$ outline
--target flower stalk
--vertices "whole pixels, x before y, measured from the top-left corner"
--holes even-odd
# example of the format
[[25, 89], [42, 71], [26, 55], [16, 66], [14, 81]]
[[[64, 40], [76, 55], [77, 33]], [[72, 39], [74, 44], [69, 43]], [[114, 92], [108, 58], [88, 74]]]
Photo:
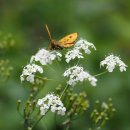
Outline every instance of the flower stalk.
[[[96, 50], [96, 48], [93, 43], [91, 43], [83, 39], [79, 39], [81, 40], [77, 40], [72, 49], [66, 49], [63, 54], [63, 51], [60, 52], [56, 50], [47, 50], [43, 48], [39, 50], [36, 54], [31, 57], [30, 63], [26, 65], [23, 69], [21, 76], [20, 75], [21, 82], [27, 82], [31, 84], [31, 90], [28, 98], [25, 104], [23, 111], [24, 125], [26, 130], [31, 130], [35, 128], [46, 114], [50, 111], [50, 112], [55, 113], [55, 119], [57, 123], [56, 115], [63, 116], [63, 121], [61, 121], [61, 124], [57, 124], [66, 130], [69, 130], [71, 123], [87, 110], [88, 110], [90, 102], [84, 89], [83, 93], [81, 90], [75, 91], [75, 87], [78, 87], [78, 84], [83, 85], [86, 81], [90, 82], [90, 85], [96, 87], [98, 81], [97, 77], [105, 74], [108, 72], [113, 72], [113, 71], [117, 65], [121, 72], [126, 71], [127, 66], [119, 57], [112, 55], [108, 56], [104, 60], [100, 62], [100, 66], [106, 66], [106, 71], [100, 73], [95, 75], [91, 75], [88, 70], [86, 70], [81, 66], [87, 66], [79, 62], [84, 59], [87, 55], [91, 53], [91, 49]], [[103, 126], [111, 118], [115, 111], [115, 109], [113, 106], [112, 100], [109, 99], [108, 102], [101, 103], [97, 101], [94, 108], [92, 110], [90, 117], [94, 124], [99, 128]], [[45, 83], [51, 81], [58, 83], [57, 87], [52, 85], [54, 92], [48, 93], [43, 97], [39, 98], [41, 90], [44, 89]], [[51, 70], [57, 74], [59, 74], [55, 67], [55, 60], [58, 67], [63, 74], [58, 77], [63, 77], [58, 80], [51, 78], [47, 75], [45, 67], [47, 66]], [[70, 62], [77, 60], [78, 58], [78, 61], [76, 65], [71, 66]], [[62, 60], [65, 64], [66, 69], [62, 71], [62, 66], [61, 62]], [[21, 102], [18, 102], [17, 109], [21, 106]], [[52, 68], [50, 67], [51, 63], [54, 67]], [[63, 89], [64, 83], [66, 85]], [[56, 47], [58, 48], [59, 43]]]

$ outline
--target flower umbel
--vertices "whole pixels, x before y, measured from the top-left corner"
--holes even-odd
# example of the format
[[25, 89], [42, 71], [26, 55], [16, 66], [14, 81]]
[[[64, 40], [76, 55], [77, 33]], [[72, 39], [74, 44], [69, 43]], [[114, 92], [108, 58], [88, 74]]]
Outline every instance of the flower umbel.
[[75, 48], [67, 52], [65, 56], [66, 60], [66, 61], [68, 64], [71, 60], [77, 58], [75, 57], [79, 58], [83, 58], [83, 56], [81, 52], [80, 53], [79, 49], [75, 49]]
[[35, 64], [30, 64], [26, 65], [23, 69], [23, 71], [20, 77], [21, 81], [27, 80], [28, 81], [31, 83], [34, 83], [34, 78], [35, 76], [34, 75], [36, 72], [43, 73], [43, 71], [42, 67]]
[[67, 81], [68, 84], [73, 86], [80, 81], [81, 82], [83, 82], [85, 80], [89, 80], [92, 86], [96, 86], [97, 79], [93, 76], [88, 73], [89, 72], [84, 71], [83, 67], [78, 66], [74, 66], [70, 68], [65, 71], [63, 75], [66, 77], [69, 77], [70, 78], [68, 82]]
[[35, 54], [37, 55], [32, 56], [30, 62], [32, 63], [34, 61], [38, 61], [43, 65], [51, 64], [54, 59], [55, 61], [56, 56], [58, 59], [59, 60], [62, 55], [61, 54], [61, 53], [54, 51], [49, 51], [45, 49], [41, 49]]
[[93, 43], [88, 42], [87, 40], [81, 39], [77, 41], [74, 47], [77, 49], [82, 50], [84, 50], [85, 53], [90, 54], [91, 52], [89, 48], [91, 47], [92, 48], [95, 50], [96, 50], [96, 48]]
[[114, 68], [117, 66], [119, 66], [119, 68], [121, 72], [126, 71], [126, 69], [127, 65], [117, 56], [115, 56], [112, 54], [108, 56], [104, 59], [104, 60], [100, 62], [100, 66], [102, 66], [106, 65], [106, 70], [107, 68], [108, 72], [113, 72]]
[[53, 94], [48, 94], [43, 98], [38, 100], [37, 105], [38, 106], [40, 107], [40, 111], [41, 115], [45, 115], [46, 113], [49, 109], [53, 112], [57, 112], [57, 114], [61, 115], [65, 115], [66, 108], [64, 106], [62, 102], [58, 96], [56, 96], [52, 93]]

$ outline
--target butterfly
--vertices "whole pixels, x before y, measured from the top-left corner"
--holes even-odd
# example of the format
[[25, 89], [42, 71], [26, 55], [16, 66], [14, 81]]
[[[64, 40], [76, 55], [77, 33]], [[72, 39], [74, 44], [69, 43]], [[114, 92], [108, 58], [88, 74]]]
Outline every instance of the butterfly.
[[70, 47], [74, 46], [76, 40], [78, 36], [77, 32], [70, 34], [64, 37], [58, 41], [54, 40], [51, 35], [51, 34], [47, 25], [45, 25], [46, 29], [50, 39], [50, 43], [48, 47], [49, 50], [57, 50], [55, 49], [61, 50], [61, 49]]

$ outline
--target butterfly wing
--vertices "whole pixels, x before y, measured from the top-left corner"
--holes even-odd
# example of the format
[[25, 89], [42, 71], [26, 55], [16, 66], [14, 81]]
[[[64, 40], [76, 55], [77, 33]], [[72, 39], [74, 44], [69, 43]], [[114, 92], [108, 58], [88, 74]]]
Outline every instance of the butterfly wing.
[[64, 48], [67, 48], [73, 46], [75, 41], [76, 41], [78, 34], [77, 33], [74, 33], [70, 34], [64, 37], [60, 40], [58, 41], [59, 45], [60, 46]]

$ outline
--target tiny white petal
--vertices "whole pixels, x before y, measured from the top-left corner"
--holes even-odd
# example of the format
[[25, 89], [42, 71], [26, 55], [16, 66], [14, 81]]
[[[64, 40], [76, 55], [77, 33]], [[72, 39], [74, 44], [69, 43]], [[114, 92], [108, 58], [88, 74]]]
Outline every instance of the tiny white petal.
[[26, 77], [26, 80], [30, 82], [30, 83], [34, 83], [34, 75], [30, 75]]
[[38, 106], [42, 105], [43, 102], [42, 99], [39, 99], [37, 103], [37, 105], [40, 105]]
[[126, 66], [120, 66], [120, 70], [121, 72], [126, 71]]

